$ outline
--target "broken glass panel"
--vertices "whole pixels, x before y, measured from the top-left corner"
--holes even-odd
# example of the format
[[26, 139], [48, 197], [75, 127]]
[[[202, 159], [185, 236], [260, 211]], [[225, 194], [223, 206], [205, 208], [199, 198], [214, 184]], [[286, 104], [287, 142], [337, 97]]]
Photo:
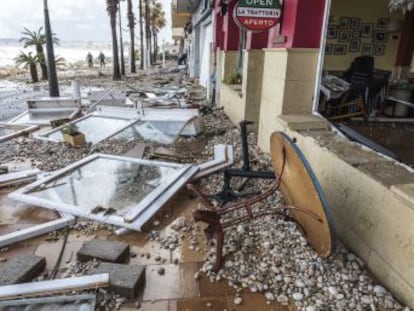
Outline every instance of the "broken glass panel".
[[[75, 122], [71, 122], [78, 127], [79, 131], [85, 135], [86, 141], [95, 144], [107, 138], [126, 127], [131, 125], [131, 120], [109, 117], [91, 115], [87, 117]], [[54, 130], [38, 136], [57, 142], [63, 142], [63, 137], [59, 127]]]
[[171, 167], [148, 165], [144, 165], [140, 163], [104, 158], [98, 158], [62, 175], [54, 180], [43, 184], [34, 189], [29, 192], [30, 195], [44, 199], [51, 200], [87, 209], [90, 213], [99, 209], [109, 211], [117, 215], [123, 215], [134, 207], [156, 188], [162, 185], [168, 185], [176, 178], [177, 168]]
[[138, 140], [136, 139], [148, 140], [164, 144], [170, 144], [174, 142], [185, 126], [187, 122], [155, 121], [149, 122], [138, 122], [128, 128], [119, 134], [113, 137], [115, 139]]
[[69, 311], [91, 311], [95, 310], [96, 299], [95, 295], [89, 294], [85, 294], [83, 295], [64, 296], [50, 297], [46, 297], [29, 299], [15, 300], [4, 301], [0, 301], [0, 311]]
[[172, 163], [161, 162], [102, 154], [94, 154], [29, 185], [10, 193], [9, 197], [16, 200], [59, 211], [64, 213], [92, 219], [102, 222], [135, 230], [140, 231], [143, 225], [182, 187], [195, 175], [199, 168], [195, 166]]

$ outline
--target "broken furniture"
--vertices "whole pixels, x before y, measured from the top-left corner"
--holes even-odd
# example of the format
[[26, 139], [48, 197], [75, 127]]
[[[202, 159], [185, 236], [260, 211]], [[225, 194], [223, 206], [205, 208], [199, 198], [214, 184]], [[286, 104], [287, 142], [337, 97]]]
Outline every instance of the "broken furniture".
[[7, 123], [12, 124], [49, 125], [51, 121], [66, 119], [73, 120], [80, 112], [80, 104], [79, 99], [75, 99], [70, 97], [46, 97], [44, 98], [30, 99], [26, 101], [28, 108], [25, 112], [8, 121]]
[[39, 310], [48, 310], [71, 311], [76, 310], [91, 311], [95, 310], [96, 300], [96, 295], [92, 294], [83, 294], [79, 295], [73, 295], [57, 296], [36, 298], [26, 299], [12, 300], [0, 301], [0, 311], [16, 311]]
[[232, 190], [230, 185], [232, 177], [256, 178], [267, 179], [274, 179], [275, 177], [274, 172], [263, 172], [255, 171], [251, 170], [250, 165], [250, 159], [248, 147], [248, 142], [247, 125], [254, 123], [249, 121], [244, 120], [239, 123], [240, 127], [241, 144], [242, 146], [243, 164], [240, 169], [236, 168], [225, 168], [223, 171], [223, 176], [224, 180], [223, 189], [218, 193], [214, 195], [214, 198], [221, 203], [225, 203], [238, 198], [252, 195], [253, 193], [241, 193], [237, 191]]
[[[10, 198], [20, 201], [65, 213], [91, 219], [101, 222], [123, 227], [140, 232], [142, 227], [180, 188], [185, 185], [198, 170], [196, 166], [153, 161], [101, 154], [94, 154], [53, 173], [49, 176], [26, 186], [9, 194]], [[99, 211], [98, 206], [104, 210]]]
[[109, 287], [109, 274], [105, 273], [106, 274], [97, 274], [86, 276], [74, 277], [44, 281], [24, 283], [11, 285], [1, 286], [0, 289], [0, 300], [47, 295], [55, 293], [60, 293], [78, 291], [90, 289], [96, 289], [102, 287]]
[[32, 126], [13, 124], [4, 123], [0, 122], [0, 143], [11, 139], [22, 135], [27, 135], [32, 132], [40, 128], [38, 127], [40, 126]]
[[[204, 193], [195, 184], [189, 184], [188, 188], [196, 194], [206, 209], [200, 209], [193, 212], [194, 221], [206, 222], [208, 226], [205, 231], [207, 238], [216, 238], [216, 261], [212, 271], [218, 272], [223, 264], [224, 229], [256, 218], [268, 215], [276, 215], [296, 222], [311, 246], [322, 258], [330, 255], [333, 249], [334, 238], [332, 231], [332, 223], [328, 207], [320, 185], [305, 157], [293, 141], [283, 133], [277, 132], [271, 136], [271, 148], [272, 162], [277, 178], [268, 189], [256, 196], [234, 202], [226, 203], [216, 207]], [[287, 205], [277, 206], [270, 206], [266, 199], [277, 191], [280, 187]]]

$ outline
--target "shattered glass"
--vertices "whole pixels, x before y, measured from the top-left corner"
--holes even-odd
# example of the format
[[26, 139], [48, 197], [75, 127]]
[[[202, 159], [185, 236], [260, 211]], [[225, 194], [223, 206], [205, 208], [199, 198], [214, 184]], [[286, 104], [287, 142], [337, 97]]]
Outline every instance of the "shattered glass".
[[95, 308], [96, 300], [95, 296], [89, 295], [77, 295], [73, 296], [53, 297], [47, 297], [31, 299], [20, 300], [6, 301], [0, 302], [0, 311], [68, 311], [93, 311]]
[[[87, 142], [94, 144], [99, 142], [106, 138], [117, 131], [130, 124], [130, 120], [98, 116], [91, 116], [74, 123], [78, 128], [80, 132], [84, 134]], [[59, 129], [44, 135], [43, 136], [48, 138], [54, 141], [63, 141], [63, 136]]]
[[186, 122], [160, 121], [147, 121], [136, 123], [114, 137], [116, 139], [136, 140], [137, 139], [148, 140], [164, 144], [170, 144], [174, 143], [177, 137], [182, 131], [186, 124]]
[[32, 190], [28, 194], [36, 197], [76, 206], [91, 212], [99, 207], [103, 210], [111, 210], [117, 215], [122, 216], [133, 208], [156, 188], [159, 186], [169, 184], [176, 178], [176, 174], [179, 168], [160, 166], [107, 158], [98, 158]]

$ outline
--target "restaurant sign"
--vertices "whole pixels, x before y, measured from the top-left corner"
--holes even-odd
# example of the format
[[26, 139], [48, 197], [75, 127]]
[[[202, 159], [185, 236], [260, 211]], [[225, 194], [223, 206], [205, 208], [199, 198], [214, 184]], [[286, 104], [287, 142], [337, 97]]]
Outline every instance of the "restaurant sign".
[[246, 30], [255, 31], [265, 31], [277, 25], [280, 21], [281, 16], [282, 12], [282, 7], [279, 0], [240, 0], [236, 5], [233, 12], [233, 16], [234, 20], [239, 27]]

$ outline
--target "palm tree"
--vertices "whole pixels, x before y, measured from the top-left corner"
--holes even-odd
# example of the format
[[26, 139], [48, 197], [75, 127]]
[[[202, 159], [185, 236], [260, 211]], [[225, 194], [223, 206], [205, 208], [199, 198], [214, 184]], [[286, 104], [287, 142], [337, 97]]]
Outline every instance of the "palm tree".
[[[150, 6], [150, 0], [144, 0], [145, 2], [145, 25], [146, 47], [149, 51], [149, 54], [150, 58], [152, 57], [151, 34], [151, 29], [150, 25], [151, 21]], [[152, 63], [150, 59], [150, 61], [151, 65]]]
[[120, 67], [119, 68], [118, 49], [117, 39], [116, 26], [116, 19], [118, 8], [118, 6], [119, 0], [106, 0], [107, 7], [107, 11], [110, 18], [111, 31], [112, 35], [112, 39], [113, 61], [113, 80], [121, 80]]
[[[46, 43], [46, 37], [43, 31], [43, 27], [39, 27], [38, 31], [32, 31], [25, 27], [22, 33], [23, 37], [19, 41], [24, 43], [24, 49], [30, 46], [34, 46], [36, 50], [37, 56], [40, 63], [41, 73], [41, 79], [46, 81], [48, 77], [47, 72], [46, 58], [45, 56], [43, 47]], [[53, 36], [53, 43], [59, 45], [60, 41], [54, 33]]]
[[151, 21], [153, 40], [154, 47], [153, 50], [153, 59], [154, 63], [157, 59], [158, 55], [158, 32], [163, 28], [166, 26], [166, 22], [165, 13], [160, 2], [153, 2], [153, 7], [151, 11]]
[[143, 24], [143, 15], [142, 0], [139, 0], [139, 9], [140, 27], [140, 69], [143, 70], [144, 68], [144, 43]]
[[135, 58], [135, 32], [134, 34], [135, 22], [134, 15], [132, 5], [132, 0], [127, 0], [127, 10], [128, 26], [130, 30], [130, 69], [131, 73], [136, 73]]
[[36, 64], [37, 64], [39, 60], [37, 55], [33, 56], [31, 52], [27, 53], [27, 54], [20, 50], [20, 54], [13, 60], [19, 65], [23, 65], [24, 68], [29, 68], [33, 84], [34, 83], [39, 82], [38, 74]]
[[120, 63], [121, 75], [125, 75], [125, 67], [124, 56], [123, 41], [122, 30], [122, 23], [121, 6], [120, 1], [118, 1], [118, 7], [119, 15], [118, 13], [119, 21], [119, 30], [120, 54]]
[[58, 80], [56, 70], [53, 41], [53, 33], [51, 29], [51, 26], [49, 17], [48, 4], [47, 0], [44, 0], [44, 19], [45, 27], [46, 47], [47, 53], [48, 73], [48, 77], [49, 93], [50, 97], [59, 97], [59, 91]]

